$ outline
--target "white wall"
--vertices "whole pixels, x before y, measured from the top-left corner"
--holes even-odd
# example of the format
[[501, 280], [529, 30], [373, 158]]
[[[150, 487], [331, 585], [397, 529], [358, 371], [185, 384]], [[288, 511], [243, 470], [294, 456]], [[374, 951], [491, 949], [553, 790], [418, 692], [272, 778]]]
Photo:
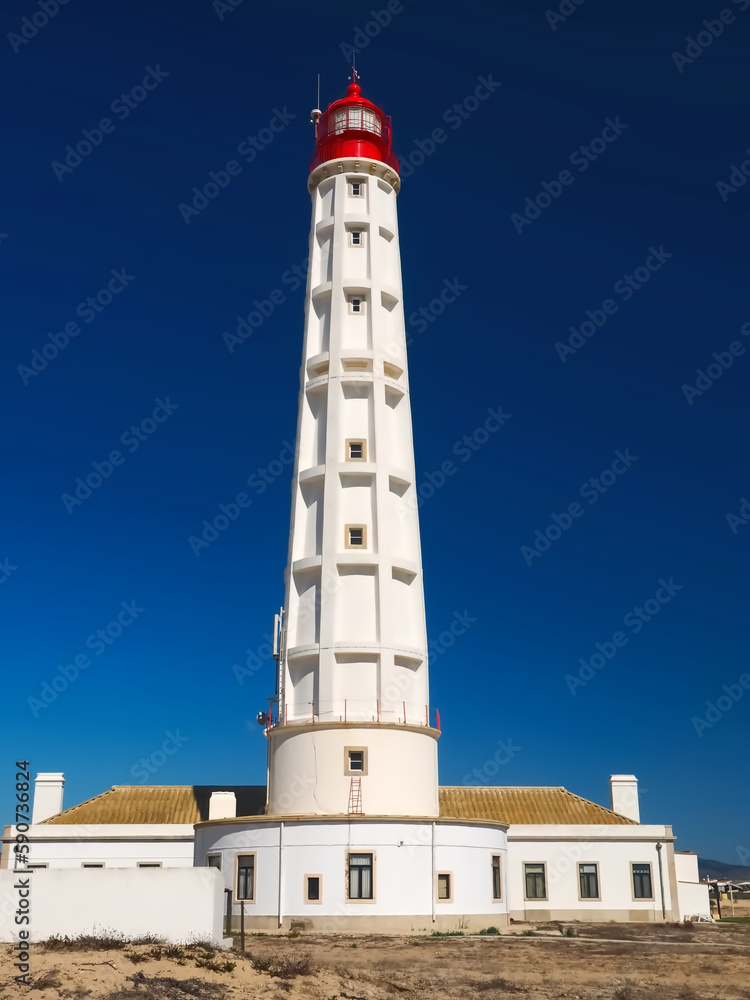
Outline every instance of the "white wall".
[[[663, 826], [550, 826], [510, 826], [508, 836], [510, 914], [516, 919], [550, 919], [555, 912], [559, 919], [605, 920], [616, 919], [663, 920], [656, 843], [673, 840]], [[525, 900], [524, 863], [541, 863], [547, 866], [547, 900]], [[578, 863], [596, 863], [599, 867], [600, 900], [579, 900]], [[633, 899], [631, 863], [651, 863], [653, 900]], [[664, 894], [667, 920], [672, 919], [673, 901], [671, 896], [668, 852], [666, 845], [662, 851]]]
[[706, 884], [696, 884], [699, 882], [698, 855], [691, 853], [681, 852], [675, 854], [675, 864], [677, 881], [679, 917], [682, 921], [687, 917], [698, 916], [711, 917], [709, 890]]
[[[414, 930], [432, 927], [433, 896], [437, 896], [433, 876], [432, 822], [398, 821], [303, 821], [285, 822], [282, 833], [279, 822], [200, 824], [196, 829], [195, 865], [206, 865], [206, 853], [221, 853], [224, 887], [234, 889], [236, 854], [256, 853], [256, 899], [245, 906], [246, 917], [278, 917], [280, 885], [282, 917], [329, 918], [324, 930], [344, 929], [350, 917], [401, 917], [411, 919]], [[507, 911], [507, 893], [500, 902], [492, 899], [491, 855], [500, 854], [504, 869], [506, 849], [504, 828], [484, 824], [454, 823], [435, 823], [435, 872], [451, 872], [453, 884], [453, 901], [434, 903], [438, 919], [469, 917], [469, 928], [478, 930], [492, 922], [505, 923]], [[360, 902], [347, 900], [346, 862], [349, 850], [374, 853], [374, 900]], [[322, 879], [322, 900], [318, 903], [305, 902], [305, 875], [319, 875]], [[281, 884], [279, 880], [279, 856], [282, 860]], [[483, 918], [471, 924], [471, 915]]]
[[153, 934], [173, 943], [210, 939], [217, 945], [223, 941], [222, 925], [223, 887], [220, 874], [212, 868], [184, 870], [149, 869], [71, 870], [39, 870], [25, 874], [8, 870], [0, 871], [0, 941], [17, 941], [19, 926], [15, 922], [14, 912], [19, 907], [19, 894], [26, 880], [30, 881], [29, 910], [30, 922], [27, 926], [35, 942], [55, 935], [67, 935], [115, 933], [130, 937]]
[[[161, 862], [164, 868], [193, 866], [193, 824], [124, 824], [56, 825], [32, 825], [29, 830], [30, 846], [28, 858], [30, 864], [46, 863], [51, 868], [80, 868], [83, 862], [103, 862], [106, 867], [136, 867], [139, 862]], [[7, 828], [6, 839], [15, 839], [15, 826]], [[5, 860], [13, 865], [12, 844]]]

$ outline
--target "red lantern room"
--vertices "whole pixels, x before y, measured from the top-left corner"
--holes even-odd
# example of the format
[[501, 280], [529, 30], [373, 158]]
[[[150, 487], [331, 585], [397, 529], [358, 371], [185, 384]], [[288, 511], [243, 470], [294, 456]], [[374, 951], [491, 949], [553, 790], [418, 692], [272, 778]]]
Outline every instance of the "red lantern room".
[[398, 161], [392, 151], [391, 118], [383, 114], [382, 110], [361, 96], [361, 89], [356, 80], [356, 71], [353, 71], [353, 77], [346, 97], [332, 103], [325, 112], [313, 111], [312, 118], [316, 125], [316, 151], [311, 163], [311, 171], [324, 162], [343, 157], [358, 157], [382, 161], [398, 173]]

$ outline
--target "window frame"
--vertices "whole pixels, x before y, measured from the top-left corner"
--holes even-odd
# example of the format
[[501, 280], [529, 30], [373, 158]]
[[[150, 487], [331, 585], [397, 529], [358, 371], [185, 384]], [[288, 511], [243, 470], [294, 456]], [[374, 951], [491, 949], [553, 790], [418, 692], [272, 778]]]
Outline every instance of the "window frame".
[[[579, 901], [585, 902], [589, 901], [594, 902], [601, 900], [601, 888], [599, 868], [599, 863], [595, 862], [579, 862], [577, 866], [578, 880], [578, 887]], [[592, 872], [584, 873], [580, 870], [584, 867], [594, 867], [593, 875], [596, 881], [596, 895], [590, 896], [583, 894], [582, 874], [591, 875]]]
[[[362, 524], [345, 524], [345, 549], [350, 550], [367, 550], [367, 526]], [[351, 541], [351, 530], [360, 530], [362, 533], [362, 541], [360, 545]]]
[[136, 867], [140, 869], [146, 869], [159, 868], [163, 867], [163, 863], [160, 861], [145, 861], [143, 862], [137, 862]]
[[[452, 871], [436, 872], [435, 881], [435, 897], [436, 903], [449, 903], [453, 902], [453, 895], [454, 883]], [[447, 879], [448, 896], [440, 896], [440, 879]]]
[[40, 870], [49, 868], [49, 863], [45, 863], [35, 862], [32, 861], [27, 864], [23, 870]]
[[[365, 179], [349, 179], [347, 184], [349, 197], [356, 198], [363, 198], [365, 195]], [[354, 193], [354, 186], [358, 186], [359, 190], [358, 193]]]
[[[367, 299], [364, 293], [355, 292], [353, 293], [347, 294], [347, 303], [349, 315], [360, 316], [364, 316], [366, 312]], [[355, 302], [357, 306], [355, 309]]]
[[[491, 854], [491, 873], [492, 895], [493, 902], [501, 902], [503, 898], [502, 889], [502, 855]], [[498, 894], [496, 894], [495, 877], [497, 871], [497, 888]]]
[[[548, 901], [547, 862], [523, 862], [524, 868], [523, 874], [524, 876], [524, 900], [531, 901]], [[527, 879], [528, 875], [527, 870], [528, 867], [542, 867], [541, 876], [543, 880], [543, 885], [544, 895], [540, 896], [530, 896], [527, 894], [528, 884]], [[540, 873], [534, 871], [533, 875], [539, 875]]]
[[[346, 854], [346, 902], [369, 904], [376, 902], [375, 880], [376, 870], [376, 851], [366, 848], [359, 849], [347, 849]], [[351, 895], [351, 865], [350, 858], [356, 855], [369, 855], [371, 859], [369, 870], [371, 874], [371, 896], [367, 897]], [[367, 870], [364, 866], [354, 866]]]
[[[344, 776], [357, 777], [367, 776], [368, 772], [368, 748], [361, 746], [348, 746], [344, 748]], [[352, 769], [350, 765], [350, 754], [354, 752], [362, 753], [363, 757], [363, 769]]]
[[[347, 229], [348, 239], [348, 246], [352, 248], [361, 248], [365, 247], [366, 236], [364, 228], [356, 228], [352, 227], [352, 228]], [[359, 236], [359, 242], [355, 241], [354, 237], [355, 235]]]
[[[367, 462], [367, 440], [356, 438], [358, 439], [346, 439], [345, 444], [345, 460], [349, 462]], [[362, 453], [360, 457], [354, 457], [350, 454], [352, 445], [360, 445], [361, 447]]]
[[81, 862], [81, 869], [103, 869], [105, 866], [105, 862]]
[[[634, 902], [647, 902], [655, 900], [654, 890], [653, 867], [651, 862], [640, 861], [642, 862], [631, 862], [630, 867], [631, 885], [632, 897]], [[641, 896], [636, 894], [635, 871], [635, 866], [644, 867], [648, 867], [648, 875], [651, 892], [651, 896]]]
[[[322, 885], [323, 881], [322, 874], [304, 874], [304, 901], [309, 904], [314, 905], [320, 905], [322, 901], [323, 890]], [[318, 898], [314, 899], [310, 897], [310, 888], [309, 881], [312, 879], [318, 879]]]
[[[257, 852], [238, 852], [235, 856], [235, 868], [233, 884], [235, 901], [239, 903], [255, 903], [257, 898]], [[252, 869], [253, 873], [252, 892], [252, 896], [246, 897], [241, 897], [239, 893], [240, 863], [240, 858], [253, 858]]]

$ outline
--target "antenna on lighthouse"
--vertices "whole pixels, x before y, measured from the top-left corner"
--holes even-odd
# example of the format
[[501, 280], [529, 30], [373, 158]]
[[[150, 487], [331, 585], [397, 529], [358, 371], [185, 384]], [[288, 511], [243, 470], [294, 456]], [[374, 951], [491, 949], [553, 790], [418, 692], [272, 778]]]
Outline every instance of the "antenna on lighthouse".
[[311, 121], [314, 125], [315, 129], [315, 136], [317, 141], [318, 131], [318, 123], [322, 113], [320, 109], [320, 73], [317, 76], [317, 103], [315, 108], [311, 112]]

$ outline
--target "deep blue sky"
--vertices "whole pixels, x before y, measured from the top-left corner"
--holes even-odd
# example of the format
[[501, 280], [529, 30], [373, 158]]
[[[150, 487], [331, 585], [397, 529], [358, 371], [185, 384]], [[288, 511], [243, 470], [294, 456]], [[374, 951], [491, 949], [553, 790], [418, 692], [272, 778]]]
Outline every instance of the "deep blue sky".
[[[732, 533], [725, 517], [750, 496], [747, 463], [749, 341], [739, 331], [750, 315], [746, 292], [749, 185], [721, 198], [716, 185], [749, 155], [746, 72], [750, 9], [726, 0], [736, 18], [700, 57], [678, 69], [673, 57], [722, 5], [585, 2], [552, 30], [541, 3], [409, 2], [357, 57], [364, 93], [392, 115], [397, 153], [405, 159], [439, 126], [448, 137], [405, 181], [398, 200], [407, 316], [429, 304], [449, 279], [467, 288], [427, 330], [410, 325], [410, 374], [419, 482], [451, 458], [459, 469], [420, 510], [429, 635], [435, 643], [459, 613], [476, 619], [464, 636], [431, 660], [432, 704], [442, 712], [441, 782], [459, 785], [509, 740], [519, 749], [486, 783], [560, 785], [606, 804], [608, 774], [630, 770], [641, 778], [643, 820], [674, 823], [679, 847], [737, 863], [737, 845], [750, 846], [747, 783], [749, 692], [699, 737], [692, 720], [750, 669], [747, 652], [749, 522]], [[9, 821], [14, 760], [28, 756], [34, 770], [64, 770], [68, 806], [117, 784], [138, 783], [131, 770], [176, 731], [187, 740], [150, 779], [153, 783], [257, 783], [265, 780], [265, 739], [254, 719], [275, 685], [270, 659], [239, 686], [232, 668], [260, 646], [283, 596], [290, 496], [289, 467], [198, 557], [187, 542], [294, 439], [304, 296], [282, 277], [308, 254], [309, 198], [306, 188], [316, 73], [321, 72], [323, 106], [344, 94], [348, 68], [341, 49], [370, 18], [368, 3], [240, 5], [220, 17], [209, 0], [70, 1], [17, 52], [4, 38], [2, 190], [4, 482], [2, 572], [4, 686], [0, 794], [3, 821]], [[287, 298], [251, 337], [230, 354], [221, 335], [276, 288]], [[746, 353], [690, 406], [681, 387], [739, 339]], [[64, 664], [88, 652], [92, 665], [35, 718], [28, 705]], [[243, 171], [187, 225], [178, 208], [233, 158]], [[117, 448], [125, 462], [70, 514], [61, 497]], [[585, 513], [529, 567], [520, 550], [577, 500]], [[608, 298], [619, 308], [564, 364], [555, 347]], [[628, 643], [574, 695], [565, 679], [620, 629]], [[511, 218], [566, 168], [574, 180], [520, 235]], [[145, 611], [100, 656], [85, 641], [132, 600]], [[60, 181], [52, 165], [107, 116], [115, 128]], [[512, 417], [465, 462], [452, 449], [498, 406]], [[660, 577], [683, 588], [636, 635], [622, 621], [658, 591]], [[77, 320], [81, 331], [37, 376], [18, 373], [54, 334]], [[442, 116], [488, 76], [503, 84], [455, 129]], [[87, 324], [76, 306], [106, 286], [113, 269], [135, 277]], [[593, 505], [579, 491], [627, 450], [637, 459]], [[179, 407], [131, 452], [119, 439], [168, 398]], [[236, 150], [278, 113], [295, 116], [249, 164]], [[607, 117], [628, 125], [583, 172], [571, 155], [602, 134]], [[672, 255], [629, 300], [614, 285], [646, 264], [652, 246]], [[168, 74], [126, 117], [111, 104], [141, 84], [148, 67]], [[40, 8], [32, 0], [6, 0], [3, 36]]]

